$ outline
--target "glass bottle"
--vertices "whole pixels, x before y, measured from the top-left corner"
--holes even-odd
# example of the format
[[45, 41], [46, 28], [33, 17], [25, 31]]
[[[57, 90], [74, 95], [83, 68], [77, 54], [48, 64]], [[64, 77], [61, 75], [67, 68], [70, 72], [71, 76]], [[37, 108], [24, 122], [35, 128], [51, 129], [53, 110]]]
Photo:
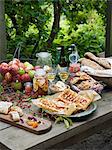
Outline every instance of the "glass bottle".
[[71, 49], [71, 54], [69, 55], [69, 59], [70, 63], [77, 63], [77, 62], [79, 58], [78, 52], [77, 48], [75, 44], [71, 44], [71, 47], [68, 49]]
[[61, 47], [57, 47], [56, 50], [56, 55], [55, 64], [58, 65], [60, 61], [61, 53]]
[[62, 67], [66, 67], [68, 65], [67, 62], [65, 54], [64, 46], [61, 46], [61, 53], [59, 65]]
[[67, 60], [69, 64], [69, 55], [72, 54], [72, 47], [69, 47], [67, 53]]

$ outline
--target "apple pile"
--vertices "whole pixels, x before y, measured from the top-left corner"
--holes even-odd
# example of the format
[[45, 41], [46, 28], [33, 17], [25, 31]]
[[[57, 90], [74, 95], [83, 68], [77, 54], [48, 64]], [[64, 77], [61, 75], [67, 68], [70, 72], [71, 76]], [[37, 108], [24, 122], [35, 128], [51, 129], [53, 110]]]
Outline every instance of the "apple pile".
[[0, 83], [1, 81], [3, 85], [9, 85], [15, 90], [21, 90], [23, 87], [24, 83], [28, 82], [32, 82], [35, 72], [35, 71], [37, 68], [37, 66], [35, 67], [31, 64], [28, 62], [23, 63], [18, 59], [14, 58], [16, 59], [14, 59], [8, 63], [3, 62], [3, 63], [0, 64]]

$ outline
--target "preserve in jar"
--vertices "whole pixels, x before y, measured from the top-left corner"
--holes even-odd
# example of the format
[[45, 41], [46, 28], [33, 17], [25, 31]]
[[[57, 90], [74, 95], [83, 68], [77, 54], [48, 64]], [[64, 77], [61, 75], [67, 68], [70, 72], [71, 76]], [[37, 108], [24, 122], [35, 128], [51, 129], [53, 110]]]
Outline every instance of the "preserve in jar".
[[26, 82], [25, 85], [25, 93], [26, 95], [30, 95], [33, 89], [32, 88], [32, 83], [30, 82]]
[[33, 91], [39, 94], [37, 94], [38, 96], [47, 95], [48, 91], [48, 80], [46, 74], [46, 72], [42, 69], [38, 69], [35, 74], [33, 80]]

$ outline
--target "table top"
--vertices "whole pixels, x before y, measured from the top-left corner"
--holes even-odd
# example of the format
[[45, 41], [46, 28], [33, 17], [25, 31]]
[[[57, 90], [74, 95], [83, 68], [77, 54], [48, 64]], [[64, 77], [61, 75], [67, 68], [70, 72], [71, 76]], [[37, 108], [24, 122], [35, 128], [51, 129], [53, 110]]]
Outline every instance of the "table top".
[[96, 102], [98, 107], [96, 112], [87, 119], [88, 120], [77, 122], [74, 120], [73, 126], [72, 126], [68, 129], [65, 128], [63, 123], [57, 124], [53, 124], [52, 129], [47, 133], [41, 135], [37, 135], [26, 131], [15, 127], [2, 122], [0, 122], [0, 146], [4, 146], [5, 149], [19, 150], [32, 149], [32, 150], [36, 148], [45, 148], [50, 147], [56, 144], [67, 140], [74, 136], [80, 134], [80, 136], [83, 132], [88, 130], [88, 132], [90, 128], [94, 129], [96, 128], [95, 132], [96, 131], [98, 126], [105, 122], [109, 120], [109, 118], [112, 118], [112, 92], [110, 91], [108, 91], [102, 94], [102, 99]]

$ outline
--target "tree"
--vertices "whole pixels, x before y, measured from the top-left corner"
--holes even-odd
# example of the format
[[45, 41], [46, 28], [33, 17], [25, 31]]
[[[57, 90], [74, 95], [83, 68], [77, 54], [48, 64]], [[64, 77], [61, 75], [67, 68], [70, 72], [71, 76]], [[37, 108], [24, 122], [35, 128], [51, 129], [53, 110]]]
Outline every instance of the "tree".
[[0, 0], [0, 60], [2, 60], [6, 58], [6, 39], [5, 26], [5, 17], [4, 4], [4, 0]]
[[61, 4], [59, 0], [53, 2], [54, 10], [54, 21], [52, 27], [51, 34], [50, 32], [49, 39], [47, 41], [47, 47], [50, 48], [52, 44], [52, 43], [56, 36], [59, 31], [60, 26], [60, 22], [61, 10]]
[[[75, 36], [79, 26], [77, 25], [84, 24], [88, 24], [87, 19], [88, 21], [88, 15], [91, 10], [95, 10], [98, 15], [98, 19], [100, 17], [103, 21], [104, 24], [101, 27], [105, 26], [105, 16], [106, 0], [53, 0], [9, 0], [5, 0], [6, 25], [7, 29], [8, 53], [14, 54], [13, 53], [16, 47], [19, 42], [23, 42], [22, 48], [21, 55], [27, 57], [27, 58], [35, 56], [35, 54], [39, 51], [44, 51], [48, 50], [49, 51], [55, 56], [56, 52], [56, 46], [59, 45], [64, 45], [67, 50], [67, 47], [71, 45], [71, 43], [76, 42], [77, 45], [78, 43], [78, 50], [82, 49], [81, 45], [78, 40]], [[101, 34], [102, 40], [104, 37], [103, 30], [101, 30]], [[103, 51], [102, 47], [104, 47], [104, 39], [103, 41], [103, 46], [100, 46]], [[83, 49], [81, 52], [82, 53], [86, 52]], [[88, 38], [88, 36], [86, 33], [82, 33], [85, 35], [86, 34]], [[87, 47], [88, 50], [91, 44], [91, 43], [90, 43], [88, 49]], [[81, 38], [80, 32], [78, 36], [80, 36]], [[97, 43], [98, 47], [99, 43]]]

